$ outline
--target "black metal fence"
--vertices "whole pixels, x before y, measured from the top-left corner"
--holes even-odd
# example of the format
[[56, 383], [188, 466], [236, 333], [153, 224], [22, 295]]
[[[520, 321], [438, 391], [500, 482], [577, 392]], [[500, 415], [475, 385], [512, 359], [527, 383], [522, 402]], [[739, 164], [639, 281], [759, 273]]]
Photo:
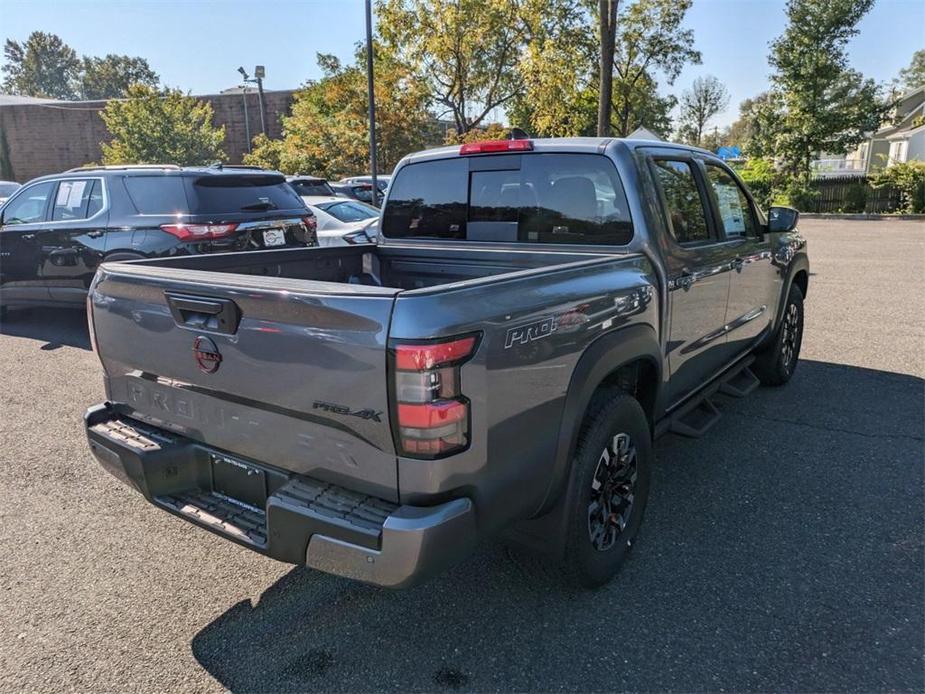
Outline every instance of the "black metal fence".
[[885, 213], [898, 211], [901, 204], [899, 191], [891, 187], [874, 188], [865, 175], [813, 179], [810, 185], [812, 195], [809, 200], [803, 201], [802, 211], [816, 213]]

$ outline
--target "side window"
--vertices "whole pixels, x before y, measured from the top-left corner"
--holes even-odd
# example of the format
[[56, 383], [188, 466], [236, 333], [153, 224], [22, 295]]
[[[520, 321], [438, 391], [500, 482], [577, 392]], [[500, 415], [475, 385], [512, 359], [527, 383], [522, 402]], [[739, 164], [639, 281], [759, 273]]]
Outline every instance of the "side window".
[[88, 219], [92, 217], [102, 210], [103, 206], [103, 196], [102, 181], [96, 180], [93, 184], [88, 203], [87, 214]]
[[88, 216], [86, 212], [92, 189], [95, 181], [91, 180], [66, 180], [59, 183], [52, 212], [52, 221], [66, 221], [83, 219]]
[[718, 209], [726, 236], [730, 237], [757, 236], [757, 224], [748, 199], [745, 193], [732, 176], [719, 166], [707, 163], [705, 167], [709, 182], [715, 194]]
[[669, 217], [671, 232], [678, 243], [685, 244], [707, 241], [711, 238], [706, 215], [694, 175], [689, 162], [677, 160], [658, 159], [653, 161], [657, 179], [664, 195], [667, 213]]
[[7, 205], [3, 213], [3, 225], [12, 225], [45, 221], [45, 214], [48, 200], [56, 184], [52, 182], [44, 182], [29, 187], [21, 192], [18, 196]]
[[180, 213], [185, 214], [190, 212], [182, 176], [159, 176], [126, 176], [124, 180], [125, 186], [133, 203], [141, 215], [171, 215]]

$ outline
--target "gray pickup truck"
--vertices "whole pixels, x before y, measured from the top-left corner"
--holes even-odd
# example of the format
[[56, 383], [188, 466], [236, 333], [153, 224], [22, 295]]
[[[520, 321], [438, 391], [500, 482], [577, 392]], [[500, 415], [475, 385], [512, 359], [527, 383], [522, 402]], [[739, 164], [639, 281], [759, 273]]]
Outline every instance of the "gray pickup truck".
[[93, 342], [104, 369], [107, 401], [85, 415], [90, 448], [103, 466], [160, 508], [270, 557], [383, 586], [404, 587], [442, 570], [471, 552], [481, 538], [500, 534], [550, 552], [571, 581], [593, 587], [613, 577], [637, 536], [649, 493], [654, 438], [669, 431], [698, 437], [716, 420], [715, 393], [743, 396], [760, 383], [781, 385], [790, 379], [799, 355], [809, 271], [805, 243], [796, 230], [797, 212], [774, 207], [766, 217], [732, 170], [709, 152], [651, 141], [578, 138], [481, 142], [408, 155], [397, 167], [383, 208], [378, 245], [255, 251], [110, 263], [99, 268], [87, 301]]

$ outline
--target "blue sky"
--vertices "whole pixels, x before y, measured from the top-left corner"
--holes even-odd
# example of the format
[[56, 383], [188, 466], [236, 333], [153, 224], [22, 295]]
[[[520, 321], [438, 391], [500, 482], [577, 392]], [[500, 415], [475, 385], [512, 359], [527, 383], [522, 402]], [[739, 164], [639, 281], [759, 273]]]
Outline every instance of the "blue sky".
[[[117, 53], [144, 56], [167, 84], [197, 94], [214, 93], [237, 83], [237, 67], [242, 64], [250, 73], [255, 64], [265, 64], [267, 71], [266, 88], [292, 88], [320, 74], [315, 63], [316, 52], [333, 53], [349, 61], [355, 43], [365, 36], [363, 0], [0, 0], [0, 39], [24, 40], [34, 29], [56, 33], [81, 54]], [[696, 46], [703, 55], [703, 65], [687, 67], [673, 87], [663, 86], [663, 91], [678, 93], [699, 75], [714, 74], [727, 85], [731, 96], [730, 108], [715, 120], [720, 127], [736, 119], [738, 102], [767, 88], [767, 44], [785, 28], [784, 0], [695, 0], [685, 23], [694, 30]], [[925, 47], [925, 2], [921, 0], [880, 0], [860, 24], [860, 35], [850, 45], [851, 65], [876, 80], [889, 80], [908, 63], [914, 50]]]

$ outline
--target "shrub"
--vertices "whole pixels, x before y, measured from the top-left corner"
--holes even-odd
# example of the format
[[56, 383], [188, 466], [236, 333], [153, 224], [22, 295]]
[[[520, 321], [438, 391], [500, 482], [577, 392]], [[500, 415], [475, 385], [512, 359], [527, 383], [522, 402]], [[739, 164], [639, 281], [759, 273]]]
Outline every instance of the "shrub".
[[815, 212], [817, 207], [816, 202], [820, 195], [819, 191], [813, 190], [809, 185], [797, 180], [790, 180], [783, 188], [775, 190], [773, 204], [778, 205], [790, 206], [802, 212]]
[[766, 158], [751, 158], [738, 171], [739, 175], [749, 188], [761, 208], [768, 208], [772, 203], [775, 186], [778, 180], [778, 175], [771, 160]]
[[893, 164], [871, 176], [870, 182], [875, 188], [890, 187], [897, 191], [900, 201], [897, 212], [909, 214], [925, 213], [925, 162], [919, 161], [912, 161]]

